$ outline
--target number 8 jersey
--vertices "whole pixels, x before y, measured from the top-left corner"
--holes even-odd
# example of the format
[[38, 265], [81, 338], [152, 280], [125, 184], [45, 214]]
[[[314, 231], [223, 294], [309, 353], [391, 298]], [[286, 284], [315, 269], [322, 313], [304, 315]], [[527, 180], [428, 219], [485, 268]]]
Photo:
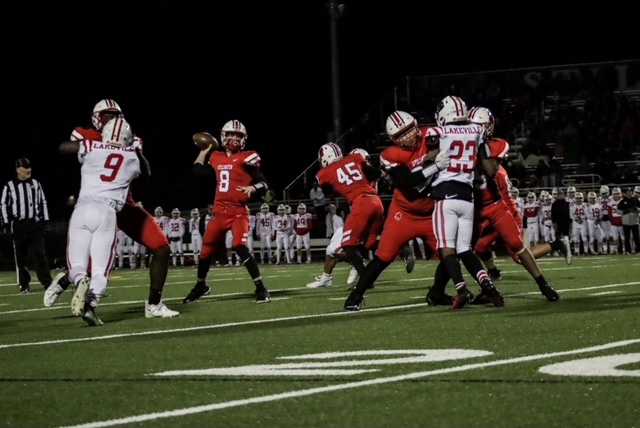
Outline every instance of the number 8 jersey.
[[246, 204], [249, 200], [251, 196], [237, 190], [237, 186], [250, 186], [254, 181], [246, 166], [258, 168], [261, 160], [257, 152], [253, 151], [242, 151], [228, 155], [226, 151], [215, 151], [211, 154], [209, 162], [216, 174], [216, 191], [214, 203], [214, 210], [229, 208], [245, 208]]

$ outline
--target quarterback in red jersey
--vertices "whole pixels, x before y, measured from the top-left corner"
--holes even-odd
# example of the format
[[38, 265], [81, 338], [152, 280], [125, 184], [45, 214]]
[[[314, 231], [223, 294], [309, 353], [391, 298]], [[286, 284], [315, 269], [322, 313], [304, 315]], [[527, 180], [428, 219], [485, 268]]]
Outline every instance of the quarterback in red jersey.
[[316, 177], [324, 194], [328, 195], [335, 193], [345, 198], [351, 206], [351, 210], [344, 224], [341, 246], [349, 261], [357, 271], [360, 276], [364, 273], [363, 257], [357, 247], [361, 244], [366, 252], [373, 249], [383, 225], [384, 208], [375, 188], [372, 184], [383, 176], [383, 171], [370, 165], [362, 154], [356, 152], [343, 156], [339, 146], [332, 143], [322, 145], [318, 155], [322, 169], [317, 173]]
[[[255, 285], [255, 295], [257, 304], [271, 302], [271, 297], [263, 283], [259, 268], [255, 260], [251, 255], [247, 245], [250, 212], [247, 206], [248, 201], [254, 193], [267, 191], [268, 187], [266, 180], [260, 169], [260, 157], [256, 151], [243, 151], [247, 137], [246, 127], [239, 120], [229, 120], [222, 128], [221, 133], [222, 151], [212, 151], [211, 147], [201, 151], [194, 163], [194, 175], [210, 174], [212, 168], [216, 177], [216, 194], [213, 206], [213, 215], [203, 235], [203, 247], [199, 258], [196, 284], [182, 303], [192, 303], [201, 297], [210, 293], [211, 289], [205, 282], [211, 263], [212, 257], [220, 247], [224, 247], [226, 232], [230, 230], [233, 236], [233, 249], [249, 273]], [[210, 168], [204, 164], [208, 155]]]
[[[145, 306], [145, 317], [149, 318], [158, 317], [171, 317], [178, 316], [178, 312], [170, 310], [161, 302], [161, 298], [167, 275], [170, 251], [168, 241], [165, 234], [158, 226], [153, 216], [135, 202], [130, 191], [127, 196], [127, 201], [121, 211], [117, 212], [117, 227], [138, 243], [149, 249], [152, 255], [149, 265], [150, 285], [149, 298]], [[102, 99], [95, 105], [91, 117], [93, 127], [76, 127], [72, 132], [70, 141], [85, 140], [102, 140], [101, 132], [104, 125], [114, 117], [124, 117], [119, 105], [112, 99]], [[64, 292], [70, 283], [67, 276], [58, 275], [56, 279], [45, 293], [44, 300], [45, 306], [52, 306], [60, 295]], [[143, 167], [149, 170], [148, 162], [142, 154], [142, 141], [138, 136], [134, 136], [133, 144]]]
[[[492, 179], [487, 176], [481, 166], [478, 169], [475, 183], [477, 199], [481, 206], [478, 219], [483, 225], [484, 236], [477, 242], [474, 248], [482, 260], [486, 263], [493, 257], [489, 245], [498, 237], [502, 238], [509, 252], [516, 255], [523, 265], [535, 280], [542, 294], [550, 301], [557, 301], [559, 297], [558, 293], [546, 281], [530, 249], [525, 245], [515, 215], [520, 213], [511, 196], [511, 184], [506, 171], [502, 166], [498, 165], [498, 171]], [[488, 137], [489, 157], [499, 162], [506, 158], [510, 145], [503, 139], [492, 137], [495, 122], [492, 113], [485, 107], [474, 107], [469, 112], [469, 122], [484, 125]], [[476, 303], [487, 301], [482, 293], [475, 298]]]
[[359, 310], [366, 290], [371, 288], [378, 276], [392, 263], [402, 247], [412, 238], [421, 237], [429, 245], [433, 252], [437, 253], [433, 225], [431, 218], [434, 208], [434, 201], [426, 196], [430, 181], [437, 172], [449, 166], [449, 157], [436, 158], [436, 163], [428, 161], [430, 136], [427, 129], [420, 129], [415, 118], [407, 112], [396, 111], [389, 116], [386, 123], [387, 133], [394, 145], [384, 150], [380, 157], [381, 164], [387, 174], [393, 179], [395, 188], [391, 204], [388, 210], [377, 251], [372, 261], [367, 265], [356, 286], [345, 302], [344, 309], [351, 311]]

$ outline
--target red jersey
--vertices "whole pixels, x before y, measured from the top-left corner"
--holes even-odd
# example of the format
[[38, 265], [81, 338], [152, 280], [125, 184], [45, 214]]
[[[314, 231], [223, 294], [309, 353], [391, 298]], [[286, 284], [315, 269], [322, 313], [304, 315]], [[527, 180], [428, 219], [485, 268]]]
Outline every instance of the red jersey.
[[[380, 154], [380, 162], [385, 170], [389, 170], [400, 165], [407, 165], [411, 171], [422, 169], [428, 150], [425, 138], [428, 128], [421, 129], [422, 137], [416, 150], [405, 149], [395, 145], [388, 147]], [[393, 196], [393, 200], [398, 206], [404, 210], [422, 215], [430, 215], [435, 208], [435, 202], [424, 193], [421, 193], [423, 189], [417, 189], [413, 187], [404, 187], [396, 185]]]
[[346, 156], [321, 169], [316, 176], [319, 185], [330, 184], [336, 192], [347, 199], [350, 204], [357, 198], [363, 195], [377, 195], [376, 189], [367, 179], [363, 171], [363, 165], [367, 161], [359, 154], [355, 153]]
[[253, 151], [243, 151], [228, 155], [226, 151], [214, 151], [210, 157], [210, 164], [215, 171], [217, 183], [216, 193], [214, 201], [214, 210], [218, 208], [241, 208], [245, 209], [250, 196], [243, 192], [236, 190], [238, 186], [251, 186], [253, 180], [251, 176], [246, 170], [245, 165], [260, 167], [260, 158], [257, 152]]
[[514, 214], [520, 214], [519, 208], [511, 195], [512, 184], [505, 168], [501, 164], [495, 177], [496, 182], [502, 198], [507, 205], [510, 211]]

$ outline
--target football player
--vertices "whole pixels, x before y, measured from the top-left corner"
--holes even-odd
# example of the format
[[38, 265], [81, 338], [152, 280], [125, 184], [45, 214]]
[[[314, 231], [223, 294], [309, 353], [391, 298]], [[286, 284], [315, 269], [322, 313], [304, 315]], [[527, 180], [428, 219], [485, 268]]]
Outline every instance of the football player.
[[297, 208], [297, 212], [293, 217], [293, 229], [295, 233], [296, 240], [297, 256], [296, 263], [302, 263], [302, 249], [304, 248], [306, 252], [306, 263], [311, 263], [310, 232], [313, 226], [312, 221], [312, 215], [308, 212], [305, 204], [301, 202]]
[[260, 242], [260, 260], [263, 265], [266, 260], [270, 265], [270, 256], [272, 247], [273, 235], [273, 230], [272, 226], [274, 220], [275, 214], [269, 210], [269, 205], [266, 203], [262, 203], [260, 210], [256, 216], [256, 235]]
[[171, 213], [172, 218], [167, 221], [168, 236], [170, 243], [170, 248], [172, 260], [172, 267], [178, 267], [177, 260], [179, 256], [180, 262], [180, 266], [184, 267], [183, 239], [185, 232], [185, 220], [181, 217], [181, 213], [178, 208], [174, 208]]
[[191, 218], [189, 221], [189, 229], [191, 236], [191, 245], [193, 253], [194, 260], [194, 264], [197, 265], [198, 258], [202, 249], [202, 236], [199, 229], [200, 217], [200, 212], [198, 208], [193, 208], [191, 212]]
[[[168, 309], [161, 299], [167, 275], [169, 262], [169, 244], [166, 236], [148, 212], [137, 204], [129, 190], [126, 204], [117, 214], [117, 226], [135, 241], [146, 247], [152, 255], [149, 265], [150, 286], [148, 299], [145, 305], [145, 318], [159, 317], [163, 318], [176, 316], [180, 313]], [[102, 99], [95, 105], [91, 117], [92, 127], [76, 127], [72, 132], [70, 141], [91, 140], [102, 140], [101, 133], [104, 125], [113, 118], [123, 118], [124, 116], [119, 106], [113, 99]], [[52, 305], [71, 283], [67, 275], [59, 274], [45, 292], [44, 297], [44, 305], [48, 307]], [[132, 145], [143, 166], [149, 171], [149, 165], [142, 153], [143, 142], [138, 136], [133, 135]]]
[[276, 246], [276, 259], [275, 264], [279, 266], [282, 252], [284, 249], [287, 264], [291, 264], [292, 262], [290, 258], [289, 247], [289, 235], [292, 228], [290, 216], [286, 214], [286, 205], [280, 204], [277, 208], [277, 214], [274, 219], [273, 224], [273, 230], [275, 234]]
[[[255, 299], [257, 303], [266, 303], [271, 301], [271, 296], [263, 282], [259, 268], [255, 260], [251, 255], [247, 246], [247, 236], [249, 232], [249, 212], [247, 204], [253, 194], [266, 191], [269, 187], [260, 168], [261, 160], [257, 151], [244, 150], [247, 138], [246, 127], [239, 120], [230, 120], [223, 125], [221, 132], [221, 150], [213, 150], [213, 146], [201, 151], [194, 162], [194, 174], [199, 175], [215, 173], [217, 183], [213, 208], [213, 215], [203, 235], [203, 248], [199, 260], [196, 284], [183, 301], [183, 303], [193, 303], [203, 296], [210, 293], [211, 289], [206, 283], [206, 278], [210, 268], [212, 255], [223, 245], [226, 232], [231, 229], [233, 235], [233, 248], [241, 262], [246, 268], [255, 286]], [[204, 165], [209, 156], [209, 166]]]

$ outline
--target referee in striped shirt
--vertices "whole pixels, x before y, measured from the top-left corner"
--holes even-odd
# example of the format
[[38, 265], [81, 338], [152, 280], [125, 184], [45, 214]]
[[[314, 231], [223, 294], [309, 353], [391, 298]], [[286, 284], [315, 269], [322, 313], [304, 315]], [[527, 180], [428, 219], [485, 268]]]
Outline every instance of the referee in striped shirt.
[[46, 223], [49, 219], [47, 202], [40, 182], [32, 178], [31, 162], [26, 158], [21, 158], [16, 161], [17, 178], [11, 180], [4, 186], [0, 199], [2, 218], [6, 233], [13, 238], [14, 243], [16, 267], [21, 294], [29, 294], [31, 277], [26, 266], [26, 257], [29, 253], [39, 281], [46, 289], [52, 283], [52, 278], [45, 250], [44, 236]]

